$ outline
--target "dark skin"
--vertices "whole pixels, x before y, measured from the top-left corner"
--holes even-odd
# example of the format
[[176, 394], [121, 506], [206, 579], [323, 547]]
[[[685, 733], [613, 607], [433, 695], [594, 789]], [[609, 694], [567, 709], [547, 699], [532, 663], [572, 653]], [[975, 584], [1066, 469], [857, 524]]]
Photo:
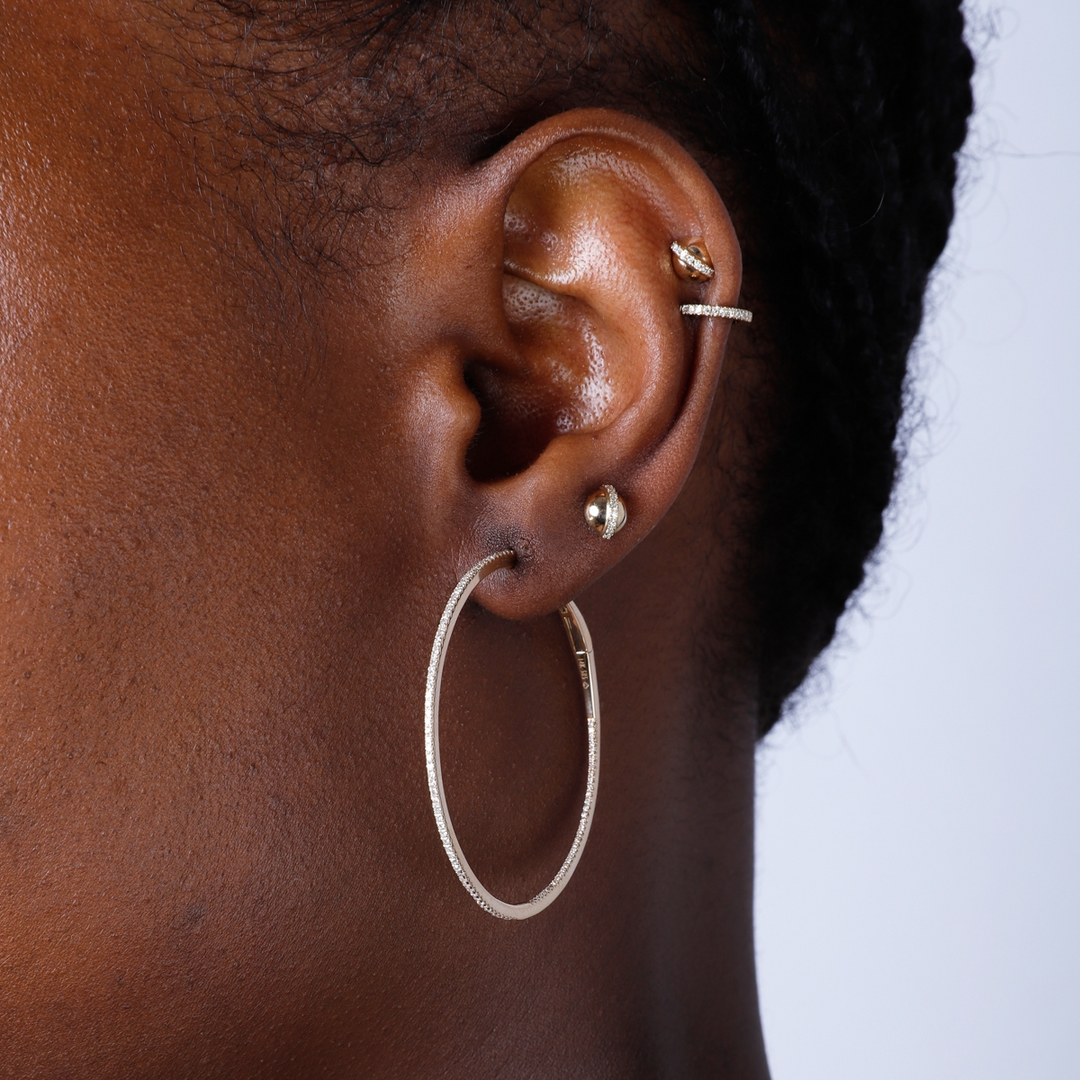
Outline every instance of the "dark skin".
[[[618, 110], [569, 110], [536, 124], [476, 165], [434, 148], [382, 167], [384, 205], [341, 233], [335, 273], [272, 261], [250, 236], [281, 221], [280, 196], [232, 169], [209, 187], [210, 162], [236, 159], [227, 133], [207, 128], [197, 146], [171, 133], [160, 90], [179, 70], [167, 36], [126, 4], [2, 2], [0, 13], [0, 1075], [7, 1077], [765, 1077], [752, 942], [754, 670], [720, 647], [725, 691], [718, 696], [699, 649], [707, 594], [736, 622], [744, 599], [733, 556], [716, 538], [735, 533], [715, 456], [720, 365], [738, 364], [737, 336], [725, 322], [680, 317], [679, 301], [738, 302], [741, 250], [726, 207], [700, 164], [665, 132]], [[444, 691], [444, 760], [455, 823], [478, 872], [497, 895], [523, 901], [550, 879], [574, 833], [584, 775], [580, 696], [555, 609], [576, 597], [595, 639], [605, 734], [597, 815], [581, 868], [557, 904], [524, 924], [495, 921], [463, 892], [441, 849], [428, 800], [422, 750], [423, 678], [439, 613], [459, 576], [482, 557], [510, 545], [519, 564], [486, 580], [455, 636]], [[627, 528], [605, 543], [583, 523], [584, 500], [601, 482], [615, 483], [630, 509]], [[671, 239], [703, 236], [719, 274], [705, 286], [678, 280], [666, 249]]]

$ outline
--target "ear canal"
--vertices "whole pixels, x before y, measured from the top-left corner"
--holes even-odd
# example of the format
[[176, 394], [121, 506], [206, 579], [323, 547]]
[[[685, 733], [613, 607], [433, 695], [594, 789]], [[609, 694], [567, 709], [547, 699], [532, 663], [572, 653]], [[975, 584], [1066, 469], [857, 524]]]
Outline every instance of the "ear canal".
[[535, 422], [539, 417], [530, 416], [525, 400], [526, 381], [482, 361], [473, 361], [466, 366], [464, 372], [465, 384], [480, 404], [480, 423], [467, 449], [465, 463], [469, 475], [478, 482], [493, 482], [517, 475], [532, 464], [550, 441], [549, 425]]
[[558, 434], [583, 430], [604, 420], [604, 407], [614, 395], [609, 384], [609, 361], [602, 336], [587, 303], [515, 274], [514, 245], [510, 243], [501, 289], [505, 316], [518, 350], [518, 362], [511, 364], [477, 360], [467, 363], [463, 377], [480, 404], [481, 422], [467, 452], [466, 466], [476, 481], [504, 480], [529, 468]]

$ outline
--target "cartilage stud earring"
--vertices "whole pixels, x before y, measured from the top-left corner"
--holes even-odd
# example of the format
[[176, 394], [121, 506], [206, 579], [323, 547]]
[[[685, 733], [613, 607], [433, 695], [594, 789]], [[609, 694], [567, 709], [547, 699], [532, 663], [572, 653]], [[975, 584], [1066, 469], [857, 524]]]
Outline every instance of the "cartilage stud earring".
[[681, 280], [697, 282], [712, 278], [715, 273], [708, 250], [701, 238], [694, 238], [682, 243], [675, 241], [671, 243], [672, 265], [676, 274]]
[[585, 519], [589, 526], [601, 535], [602, 539], [609, 540], [626, 524], [627, 513], [625, 504], [612, 484], [605, 484], [591, 495], [586, 502], [584, 510]]

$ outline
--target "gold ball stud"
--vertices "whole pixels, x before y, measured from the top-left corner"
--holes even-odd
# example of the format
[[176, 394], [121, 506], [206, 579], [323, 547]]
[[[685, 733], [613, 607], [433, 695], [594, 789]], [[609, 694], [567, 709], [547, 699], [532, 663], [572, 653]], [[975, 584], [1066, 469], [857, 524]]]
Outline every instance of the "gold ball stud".
[[673, 270], [681, 280], [695, 282], [703, 281], [712, 277], [715, 273], [708, 250], [702, 238], [696, 237], [688, 240], [683, 243], [675, 242], [671, 244]]
[[612, 484], [605, 484], [591, 495], [585, 505], [584, 514], [587, 524], [601, 535], [602, 539], [609, 540], [626, 524], [627, 516], [625, 504]]

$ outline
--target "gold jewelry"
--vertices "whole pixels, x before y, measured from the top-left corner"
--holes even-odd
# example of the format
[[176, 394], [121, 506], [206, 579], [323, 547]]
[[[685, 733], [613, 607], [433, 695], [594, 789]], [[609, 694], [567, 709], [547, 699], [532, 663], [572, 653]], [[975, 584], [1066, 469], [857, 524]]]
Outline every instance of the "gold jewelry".
[[[707, 249], [701, 238], [693, 238], [682, 244], [674, 240], [670, 246], [673, 267], [676, 274], [682, 280], [697, 282], [711, 278], [716, 274]], [[752, 313], [746, 309], [697, 303], [680, 304], [680, 312], [684, 315], [725, 318], [750, 323], [752, 319]]]
[[492, 572], [512, 566], [517, 558], [513, 551], [502, 551], [484, 558], [458, 582], [446, 605], [435, 636], [427, 674], [425, 698], [425, 754], [429, 792], [437, 828], [446, 854], [461, 883], [481, 908], [493, 916], [509, 920], [524, 920], [544, 910], [559, 896], [577, 867], [589, 834], [595, 807], [599, 770], [600, 736], [599, 701], [591, 636], [580, 611], [572, 601], [558, 609], [576, 661], [584, 695], [588, 748], [588, 759], [585, 796], [577, 830], [569, 852], [552, 881], [530, 901], [513, 905], [498, 899], [481, 884], [467, 861], [452, 825], [444, 791], [439, 744], [439, 705], [441, 684], [448, 645], [458, 618], [475, 587]]
[[715, 272], [708, 251], [703, 240], [699, 238], [693, 238], [682, 244], [674, 240], [669, 247], [673, 254], [672, 262], [675, 273], [681, 279], [695, 282], [712, 278]]
[[700, 304], [681, 304], [680, 312], [685, 315], [725, 318], [748, 323], [752, 322], [753, 314], [748, 310], [734, 307]]
[[605, 484], [591, 495], [585, 504], [584, 511], [585, 521], [605, 540], [609, 540], [626, 524], [627, 516], [626, 506], [612, 484]]

